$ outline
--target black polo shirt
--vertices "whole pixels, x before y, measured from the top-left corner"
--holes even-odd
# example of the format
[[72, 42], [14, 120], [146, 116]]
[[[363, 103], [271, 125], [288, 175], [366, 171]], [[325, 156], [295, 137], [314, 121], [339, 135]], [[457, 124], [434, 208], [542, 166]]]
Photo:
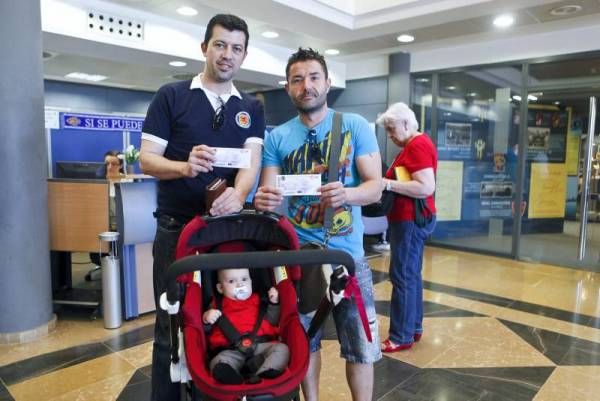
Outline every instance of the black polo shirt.
[[[265, 129], [264, 111], [261, 103], [255, 98], [240, 91], [241, 98], [231, 94], [225, 105], [224, 125], [218, 130], [213, 130], [212, 123], [215, 112], [203, 89], [192, 86], [192, 80], [166, 84], [158, 90], [149, 106], [143, 126], [143, 135], [150, 135], [156, 140], [166, 143], [164, 155], [168, 160], [187, 161], [193, 146], [203, 144], [213, 147], [227, 147], [242, 148], [249, 137], [262, 141]], [[228, 182], [229, 186], [233, 186], [238, 169], [214, 168], [211, 172], [201, 173], [195, 178], [184, 178], [169, 180], [160, 180], [158, 185], [157, 214], [167, 214], [187, 221], [195, 215], [204, 213], [205, 187], [217, 177], [225, 178]]]

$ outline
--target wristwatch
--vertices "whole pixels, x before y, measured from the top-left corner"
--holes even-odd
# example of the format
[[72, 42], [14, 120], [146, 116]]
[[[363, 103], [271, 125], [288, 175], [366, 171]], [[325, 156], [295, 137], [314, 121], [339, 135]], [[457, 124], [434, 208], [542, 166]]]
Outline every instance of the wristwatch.
[[391, 180], [386, 180], [386, 184], [385, 189], [387, 191], [391, 191], [392, 187], [392, 183]]

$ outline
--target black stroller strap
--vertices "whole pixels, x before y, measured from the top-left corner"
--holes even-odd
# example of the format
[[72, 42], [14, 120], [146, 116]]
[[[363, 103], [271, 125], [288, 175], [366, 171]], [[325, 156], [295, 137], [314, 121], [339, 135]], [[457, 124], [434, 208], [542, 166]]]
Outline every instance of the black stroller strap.
[[[229, 342], [230, 344], [230, 349], [237, 349], [248, 356], [252, 356], [256, 342], [266, 342], [264, 341], [258, 341], [270, 336], [256, 336], [261, 325], [267, 310], [267, 303], [261, 300], [258, 317], [250, 334], [244, 334], [240, 333], [226, 316], [222, 313], [215, 323], [221, 330]], [[222, 297], [215, 297], [215, 303], [218, 310], [222, 311]]]

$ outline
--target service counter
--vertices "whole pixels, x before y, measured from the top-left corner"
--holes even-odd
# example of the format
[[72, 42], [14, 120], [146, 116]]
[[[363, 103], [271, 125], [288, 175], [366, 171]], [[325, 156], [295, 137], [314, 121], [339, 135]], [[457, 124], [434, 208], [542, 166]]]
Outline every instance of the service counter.
[[122, 294], [123, 303], [122, 307], [124, 319], [136, 318], [139, 314], [154, 310], [152, 275], [152, 245], [157, 223], [152, 214], [156, 208], [156, 179], [142, 175], [133, 175], [114, 182], [114, 193], [108, 180], [86, 180], [48, 179], [48, 191], [49, 221], [54, 299], [55, 303], [88, 305], [93, 306], [99, 302], [97, 295], [85, 294], [81, 291], [70, 291], [71, 279], [71, 267], [70, 256], [71, 252], [98, 252], [100, 248], [99, 233], [109, 230], [109, 208], [111, 191], [114, 195], [117, 230], [120, 234], [119, 248]]

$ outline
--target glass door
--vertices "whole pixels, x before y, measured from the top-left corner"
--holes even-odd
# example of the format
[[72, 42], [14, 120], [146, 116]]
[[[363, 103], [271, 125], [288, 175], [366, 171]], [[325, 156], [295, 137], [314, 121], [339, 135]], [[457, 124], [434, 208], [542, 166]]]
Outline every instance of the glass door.
[[596, 100], [600, 94], [600, 89], [594, 89], [591, 85], [576, 89], [555, 85], [560, 89], [530, 90], [527, 101], [527, 116], [522, 119], [526, 126], [519, 131], [525, 137], [520, 140], [525, 160], [523, 187], [523, 199], [520, 210], [522, 216], [518, 257], [524, 260], [540, 262], [600, 272], [600, 185], [600, 156], [598, 131], [599, 123], [596, 111]]

